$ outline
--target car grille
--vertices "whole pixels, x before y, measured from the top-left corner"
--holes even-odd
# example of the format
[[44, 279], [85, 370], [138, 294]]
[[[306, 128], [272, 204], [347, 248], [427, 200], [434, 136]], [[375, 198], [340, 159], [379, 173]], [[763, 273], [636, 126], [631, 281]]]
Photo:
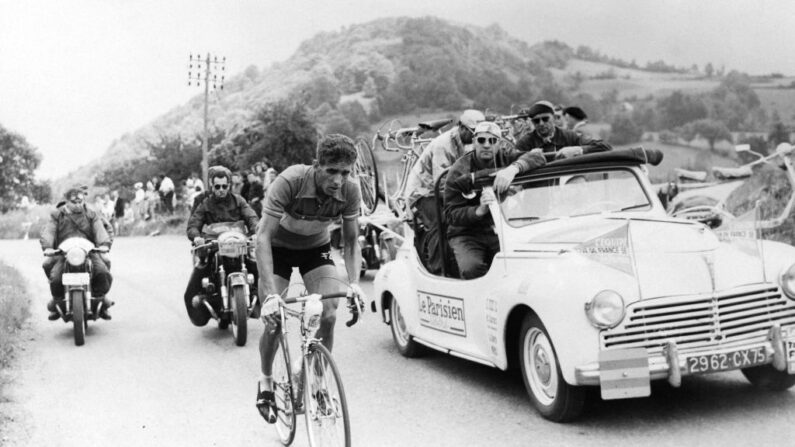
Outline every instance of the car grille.
[[601, 332], [601, 344], [604, 349], [640, 347], [646, 348], [651, 352], [659, 351], [668, 341], [674, 341], [680, 349], [730, 345], [744, 342], [764, 340], [770, 327], [777, 323], [781, 325], [795, 323], [795, 304], [784, 296], [778, 287], [769, 284], [764, 286], [748, 287], [694, 296], [682, 296], [651, 299], [634, 303], [627, 307], [627, 315], [621, 324], [615, 328]]

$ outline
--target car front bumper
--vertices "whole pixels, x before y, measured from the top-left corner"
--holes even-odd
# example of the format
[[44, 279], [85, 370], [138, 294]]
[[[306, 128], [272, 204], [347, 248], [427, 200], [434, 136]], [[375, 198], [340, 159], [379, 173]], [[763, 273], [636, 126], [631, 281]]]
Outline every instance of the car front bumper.
[[[746, 343], [738, 345], [716, 347], [692, 348], [685, 351], [680, 351], [675, 342], [668, 342], [660, 352], [647, 355], [647, 375], [642, 370], [638, 376], [638, 362], [631, 366], [626, 363], [612, 363], [619, 365], [618, 369], [613, 368], [606, 372], [605, 366], [608, 362], [597, 361], [575, 367], [575, 375], [576, 385], [604, 386], [604, 378], [608, 373], [612, 376], [624, 377], [628, 381], [633, 380], [637, 386], [639, 380], [658, 380], [667, 379], [672, 386], [677, 387], [681, 385], [681, 377], [690, 374], [686, 364], [688, 358], [695, 356], [728, 354], [742, 350], [763, 349], [765, 358], [760, 364], [770, 364], [779, 371], [786, 371], [790, 374], [795, 374], [795, 325], [783, 328], [775, 324], [769, 331], [765, 340]], [[641, 397], [649, 394], [639, 394], [616, 397]], [[643, 359], [638, 359], [636, 355], [634, 360], [640, 360], [640, 364], [644, 364]], [[623, 366], [626, 370], [620, 371]]]

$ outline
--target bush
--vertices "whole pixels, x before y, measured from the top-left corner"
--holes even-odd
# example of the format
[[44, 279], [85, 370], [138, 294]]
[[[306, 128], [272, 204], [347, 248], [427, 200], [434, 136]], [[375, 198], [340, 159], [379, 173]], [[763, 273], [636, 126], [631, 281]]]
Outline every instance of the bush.
[[0, 239], [24, 239], [27, 233], [27, 238], [34, 239], [38, 239], [49, 218], [49, 214], [56, 209], [51, 205], [38, 205], [26, 210], [20, 209], [3, 214], [0, 214]]
[[616, 116], [611, 122], [610, 139], [611, 144], [619, 145], [633, 143], [639, 141], [643, 133], [642, 128], [635, 123], [628, 115], [621, 114]]
[[24, 280], [18, 271], [7, 265], [0, 263], [0, 307], [2, 311], [0, 315], [0, 369], [8, 367], [13, 356], [18, 339], [18, 333], [29, 316], [30, 299], [26, 289]]

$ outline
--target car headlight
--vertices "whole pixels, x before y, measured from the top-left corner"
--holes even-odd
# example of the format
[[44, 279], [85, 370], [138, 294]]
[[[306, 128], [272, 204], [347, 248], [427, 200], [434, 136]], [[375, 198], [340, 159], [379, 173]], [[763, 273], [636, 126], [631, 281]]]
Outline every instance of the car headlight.
[[86, 253], [83, 249], [77, 248], [73, 248], [68, 251], [66, 255], [66, 259], [69, 264], [73, 266], [81, 266], [84, 264], [86, 257]]
[[795, 264], [793, 264], [783, 272], [780, 278], [780, 284], [782, 289], [786, 296], [790, 299], [795, 300]]
[[585, 304], [585, 311], [592, 325], [600, 329], [611, 328], [617, 325], [623, 320], [625, 313], [624, 301], [620, 294], [612, 290], [603, 290], [596, 294], [592, 300]]

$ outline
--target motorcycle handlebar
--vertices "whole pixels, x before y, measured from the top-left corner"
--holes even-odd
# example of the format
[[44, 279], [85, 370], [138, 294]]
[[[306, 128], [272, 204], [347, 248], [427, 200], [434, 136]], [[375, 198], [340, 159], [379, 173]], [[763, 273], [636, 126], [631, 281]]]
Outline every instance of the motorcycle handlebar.
[[[96, 252], [103, 253], [107, 253], [111, 250], [105, 246], [100, 246], [98, 247], [92, 248], [89, 252], [89, 253]], [[61, 255], [65, 252], [61, 249], [56, 249], [48, 254], [46, 251], [42, 254], [46, 257], [50, 257], [60, 255]]]

